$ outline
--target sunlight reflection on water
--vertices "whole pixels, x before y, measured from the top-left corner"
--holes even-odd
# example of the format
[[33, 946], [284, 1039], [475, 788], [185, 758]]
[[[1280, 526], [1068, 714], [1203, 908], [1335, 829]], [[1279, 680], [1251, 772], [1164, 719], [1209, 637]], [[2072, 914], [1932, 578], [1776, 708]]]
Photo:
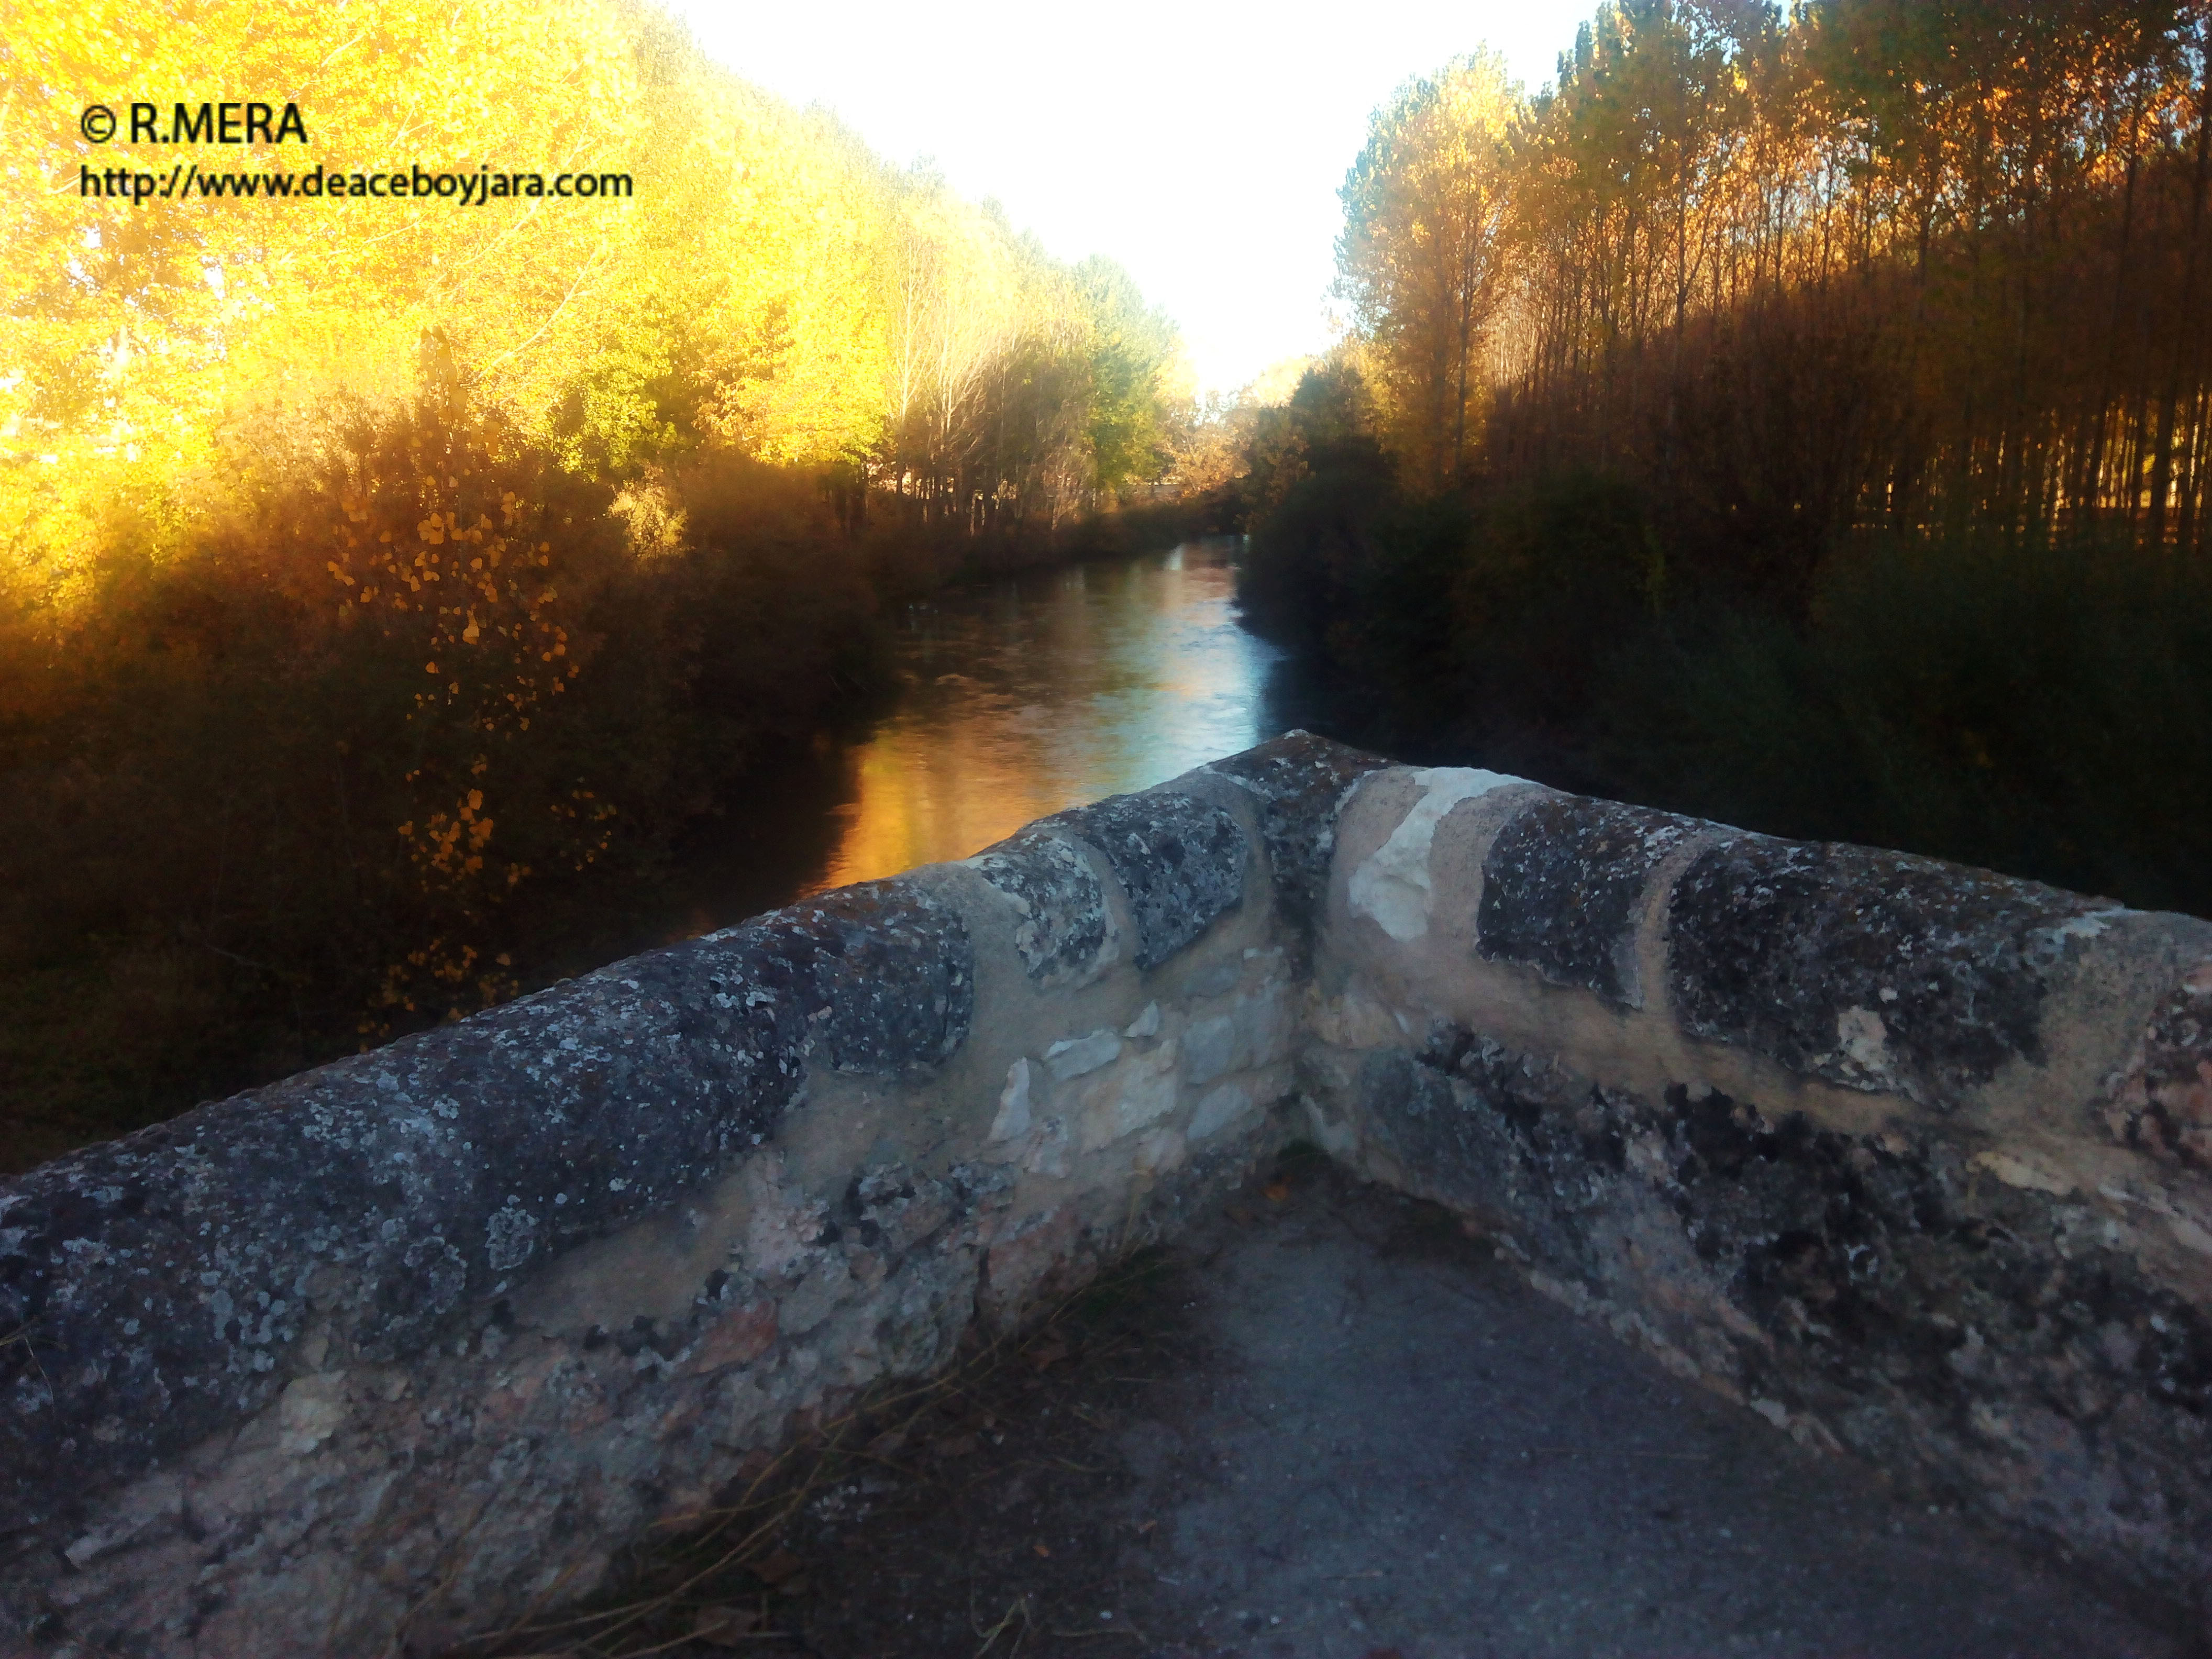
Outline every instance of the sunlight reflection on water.
[[900, 666], [907, 683], [898, 708], [847, 753], [850, 793], [833, 815], [842, 834], [815, 887], [840, 885], [973, 854], [1038, 817], [1112, 793], [1146, 787], [1273, 735], [1262, 697], [1269, 666], [1280, 653], [1238, 626], [1231, 607], [1235, 541], [1218, 538], [1130, 562], [1069, 567], [909, 610], [900, 641]]

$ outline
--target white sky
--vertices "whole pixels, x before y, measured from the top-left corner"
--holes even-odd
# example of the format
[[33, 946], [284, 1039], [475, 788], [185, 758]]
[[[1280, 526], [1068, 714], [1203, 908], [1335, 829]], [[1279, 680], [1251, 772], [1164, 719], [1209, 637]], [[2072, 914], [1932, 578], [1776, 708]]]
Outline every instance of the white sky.
[[1054, 256], [1072, 261], [1097, 252], [1118, 259], [1181, 325], [1204, 388], [1232, 390], [1279, 358], [1322, 349], [1332, 337], [1326, 309], [1340, 213], [1335, 193], [1364, 140], [1368, 113], [1406, 79], [1486, 42], [1531, 88], [1546, 81], [1596, 0], [1369, 1], [1366, 4], [1251, 3], [1249, 0], [1134, 0], [1110, 8], [972, 0], [796, 5], [787, 0], [668, 0], [710, 55], [795, 104], [824, 103], [895, 165], [929, 156], [962, 195], [1000, 198], [1017, 227], [1035, 231]]

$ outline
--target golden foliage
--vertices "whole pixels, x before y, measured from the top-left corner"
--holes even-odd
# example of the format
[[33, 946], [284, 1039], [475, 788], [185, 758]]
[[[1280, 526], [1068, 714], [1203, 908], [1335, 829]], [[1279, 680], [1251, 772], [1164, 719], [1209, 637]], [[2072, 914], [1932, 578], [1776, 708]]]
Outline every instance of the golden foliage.
[[[927, 180], [890, 171], [819, 112], [799, 112], [713, 65], [665, 15], [619, 0], [486, 0], [460, 9], [395, 0], [367, 12], [298, 0], [188, 0], [155, 14], [112, 0], [19, 0], [0, 24], [0, 131], [10, 145], [0, 211], [0, 579], [33, 604], [88, 599], [121, 502], [146, 517], [158, 555], [174, 556], [270, 435], [313, 426], [342, 396], [389, 406], [407, 392], [417, 341], [436, 330], [468, 368], [474, 394], [585, 471], [620, 478], [702, 441], [724, 441], [769, 462], [821, 467], [872, 457], [884, 482], [1018, 493], [1020, 459], [979, 479], [967, 434], [988, 425], [975, 406], [995, 368], [1000, 396], [1024, 347], [1046, 341], [1061, 365], [1050, 392], [1073, 411], [1051, 432], [1070, 490], [1093, 489], [1085, 404], [1100, 314], [1064, 273], [1002, 222]], [[83, 182], [112, 167], [168, 177], [186, 164], [220, 173], [626, 173], [633, 188], [622, 198], [205, 199], [189, 188], [121, 200]], [[279, 95], [298, 105], [309, 141], [177, 147], [130, 141], [128, 110], [155, 90], [193, 100]], [[113, 143], [87, 143], [77, 116], [100, 101], [127, 118]], [[1170, 399], [1176, 388], [1152, 365], [1146, 395]]]
[[[179, 1], [151, 12], [112, 0], [13, 0], [0, 21], [0, 767], [21, 786], [0, 810], [0, 982], [13, 986], [49, 948], [96, 978], [110, 962], [152, 961], [222, 1017], [176, 1017], [158, 1048], [174, 1073], [115, 1084], [110, 1101], [191, 1097], [304, 1063], [368, 1010], [365, 1037], [473, 1008], [543, 973], [580, 910], [607, 940], [605, 868], [649, 880], [677, 832], [770, 744], [802, 739], [874, 682], [878, 594], [955, 566], [978, 529], [1007, 549], [1161, 465], [1159, 409], [1178, 397], [1174, 333], [1123, 284], [1096, 284], [933, 179], [887, 167], [827, 116], [795, 111], [709, 62], [649, 0]], [[129, 131], [133, 100], [283, 100], [298, 106], [305, 143], [275, 131], [241, 145], [155, 145]], [[471, 203], [411, 194], [415, 172], [437, 176], [628, 174], [627, 193], [587, 200], [511, 192]], [[185, 168], [242, 178], [410, 174], [408, 196], [206, 198]], [[112, 143], [89, 143], [78, 117], [100, 102], [124, 122]], [[149, 175], [143, 200], [109, 192], [110, 169]]]

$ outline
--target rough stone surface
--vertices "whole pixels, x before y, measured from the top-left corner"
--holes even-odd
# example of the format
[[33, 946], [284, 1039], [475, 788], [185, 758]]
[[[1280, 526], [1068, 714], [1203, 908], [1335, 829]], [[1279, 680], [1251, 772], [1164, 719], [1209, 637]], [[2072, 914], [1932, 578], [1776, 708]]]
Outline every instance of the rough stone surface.
[[2138, 1057], [2114, 1087], [2103, 1115], [2114, 1139], [2161, 1162], [2198, 1171], [2212, 1170], [2212, 962], [2205, 962], [2191, 970], [2155, 1012], [2145, 1032]]
[[272, 1413], [176, 1462], [174, 1476], [134, 1488], [135, 1499], [63, 1551], [76, 1572], [0, 1579], [0, 1620], [103, 1651], [137, 1651], [228, 1659], [259, 1655], [431, 1653], [568, 1585], [588, 1586], [605, 1572], [613, 1548], [667, 1514], [697, 1510], [741, 1470], [748, 1449], [778, 1444], [793, 1412], [820, 1411], [877, 1376], [922, 1373], [943, 1360], [973, 1316], [977, 1275], [1006, 1198], [1003, 1174], [968, 1165], [937, 1177], [893, 1164], [863, 1172], [827, 1205], [764, 1182], [749, 1246], [695, 1283], [679, 1311], [580, 1330], [543, 1329], [504, 1299], [461, 1333], [396, 1367], [351, 1364], [294, 1380]]
[[1134, 963], [1142, 970], [1159, 966], [1193, 942], [1220, 915], [1241, 904], [1250, 852], [1244, 834], [1227, 811], [1186, 794], [1158, 791], [1139, 794], [1119, 795], [1042, 821], [1079, 835], [1105, 854], [1130, 904], [1137, 933]]
[[1236, 781], [1260, 800], [1263, 838], [1272, 866], [1279, 907], [1294, 925], [1306, 925], [1316, 914], [1326, 888], [1334, 849], [1336, 819], [1348, 793], [1368, 773], [1391, 764], [1386, 758], [1341, 745], [1303, 731], [1296, 731], [1212, 764], [1211, 770]]
[[1573, 796], [1539, 796], [1516, 813], [1499, 831], [1486, 856], [1477, 921], [1477, 950], [1481, 957], [1531, 967], [1554, 983], [1587, 989], [1620, 1006], [1644, 1006], [1634, 957], [1641, 900], [1654, 869], [1684, 840], [1707, 826], [1671, 814]]
[[[1480, 1223], [1536, 1288], [1820, 1449], [1850, 1449], [1945, 1500], [1954, 1495], [2172, 1602], [2212, 1583], [2212, 1200], [2204, 1173], [2212, 1108], [2212, 934], [2172, 918], [2112, 928], [2100, 902], [1918, 859], [1725, 832], [1692, 859], [1680, 820], [1550, 796], [1498, 802], [1487, 862], [1429, 856], [1446, 802], [1507, 785], [1489, 775], [1410, 773], [1358, 793], [1370, 760], [1300, 735], [1191, 785], [1115, 799], [1031, 827], [975, 866], [1023, 917], [969, 935], [953, 902], [999, 909], [964, 872], [842, 890], [59, 1161], [0, 1187], [0, 1628], [193, 1659], [386, 1650], [398, 1632], [426, 1651], [526, 1603], [597, 1585], [619, 1546], [658, 1517], [710, 1504], [715, 1484], [875, 1376], [927, 1372], [971, 1321], [1009, 1323], [1279, 1144], [1290, 1097], [1326, 1150]], [[1633, 981], [1628, 951], [1651, 880], [1689, 860], [1669, 901], [1668, 997]], [[1286, 930], [1283, 911], [1323, 894], [1344, 805], [1376, 915], [1349, 871], [1341, 916]], [[1282, 899], [1245, 886], [1257, 860], [1232, 784], [1256, 799]], [[1116, 904], [1074, 837], [1095, 846], [1128, 896], [1130, 950], [1112, 936]], [[1481, 965], [1485, 955], [1596, 993], [1609, 1010]], [[1474, 951], [1429, 939], [1430, 916], [1477, 927]]]
[[1162, 1120], [1176, 1110], [1182, 1097], [1176, 1074], [1178, 1047], [1172, 1038], [1151, 1048], [1128, 1050], [1111, 1066], [1074, 1080], [1066, 1103], [1085, 1152], [1097, 1152]]
[[1927, 859], [1830, 843], [1809, 844], [1739, 834], [1698, 855], [1676, 886], [1670, 906], [1669, 987], [1682, 1024], [1694, 1036], [1749, 1046], [1794, 1070], [1850, 1088], [1899, 1091], [1938, 1109], [1956, 1105], [1959, 1091], [1988, 1081], [2010, 1059], [2043, 1062], [2037, 1030], [2048, 975], [2074, 943], [2098, 934], [2110, 902]]
[[1981, 1177], [1961, 1146], [1926, 1131], [1849, 1136], [1713, 1091], [1676, 1085], [1656, 1100], [1592, 1085], [1550, 1057], [1516, 1052], [1462, 1031], [1443, 1031], [1423, 1054], [1373, 1050], [1357, 1060], [1352, 1107], [1408, 1188], [1480, 1218], [1548, 1294], [1741, 1401], [1815, 1449], [1851, 1448], [1913, 1488], [2060, 1539], [2140, 1586], [2170, 1593], [2212, 1572], [2212, 1317], [2171, 1288], [2154, 1282], [2091, 1211], [2059, 1195]]
[[[1183, 1078], [1178, 1043], [1194, 1008], [1285, 1003], [1272, 908], [1263, 904], [1191, 947], [1241, 897], [1252, 851], [1227, 812], [1172, 792], [1108, 804], [1073, 825], [1017, 837], [985, 879], [1032, 902], [996, 983], [1032, 983], [1006, 1008], [978, 1010], [974, 941], [933, 879], [842, 889], [43, 1168], [0, 1190], [0, 1651], [17, 1635], [222, 1659], [441, 1646], [539, 1600], [587, 1592], [623, 1545], [658, 1518], [711, 1503], [717, 1483], [874, 1377], [928, 1372], [974, 1321], [1019, 1321], [1037, 1297], [1072, 1287], [1187, 1191], [1216, 1190], [1256, 1157], [1289, 1069], [1229, 1078], [1244, 1109], [1211, 1108], [1201, 1151], [1185, 1133], [1206, 1092]], [[1079, 826], [1112, 857], [1155, 958], [1190, 949], [1188, 981], [1149, 994], [1114, 951], [1103, 885], [1067, 830]]]
[[1016, 927], [1015, 942], [1030, 977], [1046, 985], [1080, 982], [1111, 959], [1112, 925], [1100, 883], [1079, 849], [1064, 837], [1040, 826], [1030, 826], [968, 861], [985, 880], [1009, 898], [1024, 919]]
[[1045, 1066], [1056, 1081], [1063, 1081], [1096, 1070], [1116, 1059], [1122, 1048], [1121, 1040], [1113, 1030], [1101, 1029], [1080, 1037], [1059, 1040], [1047, 1048], [1044, 1057]]
[[746, 977], [748, 1000], [787, 985], [812, 1032], [810, 1045], [838, 1069], [892, 1075], [908, 1066], [940, 1063], [957, 1048], [968, 1032], [974, 1003], [974, 957], [964, 925], [956, 913], [908, 882], [895, 879], [842, 888], [774, 912], [720, 937], [744, 938], [751, 947]]
[[1284, 981], [1273, 981], [1255, 994], [1238, 996], [1224, 1012], [1194, 1020], [1183, 1037], [1183, 1065], [1186, 1079], [1194, 1085], [1202, 1085], [1227, 1073], [1268, 1066], [1290, 1054], [1296, 1034], [1296, 1016]]
[[309, 1314], [335, 1324], [328, 1338], [356, 1361], [386, 1364], [416, 1354], [457, 1310], [497, 1297], [524, 1267], [620, 1228], [696, 1189], [775, 1128], [815, 1049], [835, 1065], [878, 1072], [944, 1059], [968, 1028], [974, 974], [958, 916], [902, 882], [850, 889], [725, 933], [622, 963], [465, 1021], [326, 1066], [48, 1164], [0, 1188], [0, 1466], [9, 1514], [27, 1524], [67, 1520], [82, 1496], [260, 1409], [289, 1381]]

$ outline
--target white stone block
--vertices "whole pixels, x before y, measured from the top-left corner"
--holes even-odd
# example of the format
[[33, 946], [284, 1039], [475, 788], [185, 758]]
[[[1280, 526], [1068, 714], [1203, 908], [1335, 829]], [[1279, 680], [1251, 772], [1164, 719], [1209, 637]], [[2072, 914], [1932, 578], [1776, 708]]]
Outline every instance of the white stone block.
[[1240, 1003], [1239, 1013], [1249, 1024], [1249, 1038], [1248, 1065], [1259, 1067], [1269, 1065], [1290, 1054], [1296, 1037], [1296, 1019], [1286, 986], [1279, 981], [1267, 986], [1260, 994]]
[[1057, 1041], [1045, 1051], [1044, 1065], [1056, 1080], [1064, 1082], [1094, 1072], [1113, 1062], [1121, 1051], [1121, 1040], [1114, 1031], [1101, 1028], [1082, 1037]]
[[1017, 1059], [1008, 1069], [1007, 1082], [1000, 1097], [999, 1109], [988, 1137], [991, 1142], [1002, 1142], [1018, 1139], [1029, 1132], [1031, 1122], [1031, 1091], [1033, 1069], [1027, 1057]]
[[1429, 864], [1435, 831], [1443, 817], [1460, 803], [1522, 780], [1478, 769], [1443, 768], [1418, 770], [1413, 776], [1424, 793], [1384, 842], [1352, 873], [1346, 898], [1352, 914], [1372, 919], [1394, 939], [1407, 943], [1427, 933], [1432, 890]]
[[1255, 1101], [1249, 1085], [1233, 1082], [1218, 1086], [1201, 1097], [1187, 1131], [1188, 1140], [1199, 1141], [1222, 1131], [1251, 1111]]
[[1029, 1173], [1054, 1179], [1066, 1180], [1071, 1172], [1068, 1134], [1063, 1121], [1056, 1117], [1048, 1119], [1038, 1128], [1021, 1166]]
[[1177, 1045], [1170, 1039], [1148, 1053], [1129, 1053], [1086, 1086], [1080, 1120], [1083, 1150], [1097, 1151], [1148, 1126], [1173, 1111], [1179, 1097], [1175, 1070], [1178, 1056]]
[[1146, 1174], [1166, 1174], [1181, 1167], [1187, 1158], [1186, 1141], [1182, 1133], [1171, 1127], [1163, 1127], [1147, 1132], [1139, 1139], [1133, 1157], [1133, 1168], [1137, 1172]]
[[349, 1413], [345, 1398], [346, 1372], [338, 1370], [296, 1378], [286, 1387], [278, 1401], [279, 1449], [300, 1456], [314, 1449], [343, 1425]]
[[1194, 1022], [1185, 1035], [1186, 1078], [1194, 1086], [1200, 1086], [1227, 1072], [1242, 1068], [1240, 1035], [1237, 1016], [1231, 1012]]

